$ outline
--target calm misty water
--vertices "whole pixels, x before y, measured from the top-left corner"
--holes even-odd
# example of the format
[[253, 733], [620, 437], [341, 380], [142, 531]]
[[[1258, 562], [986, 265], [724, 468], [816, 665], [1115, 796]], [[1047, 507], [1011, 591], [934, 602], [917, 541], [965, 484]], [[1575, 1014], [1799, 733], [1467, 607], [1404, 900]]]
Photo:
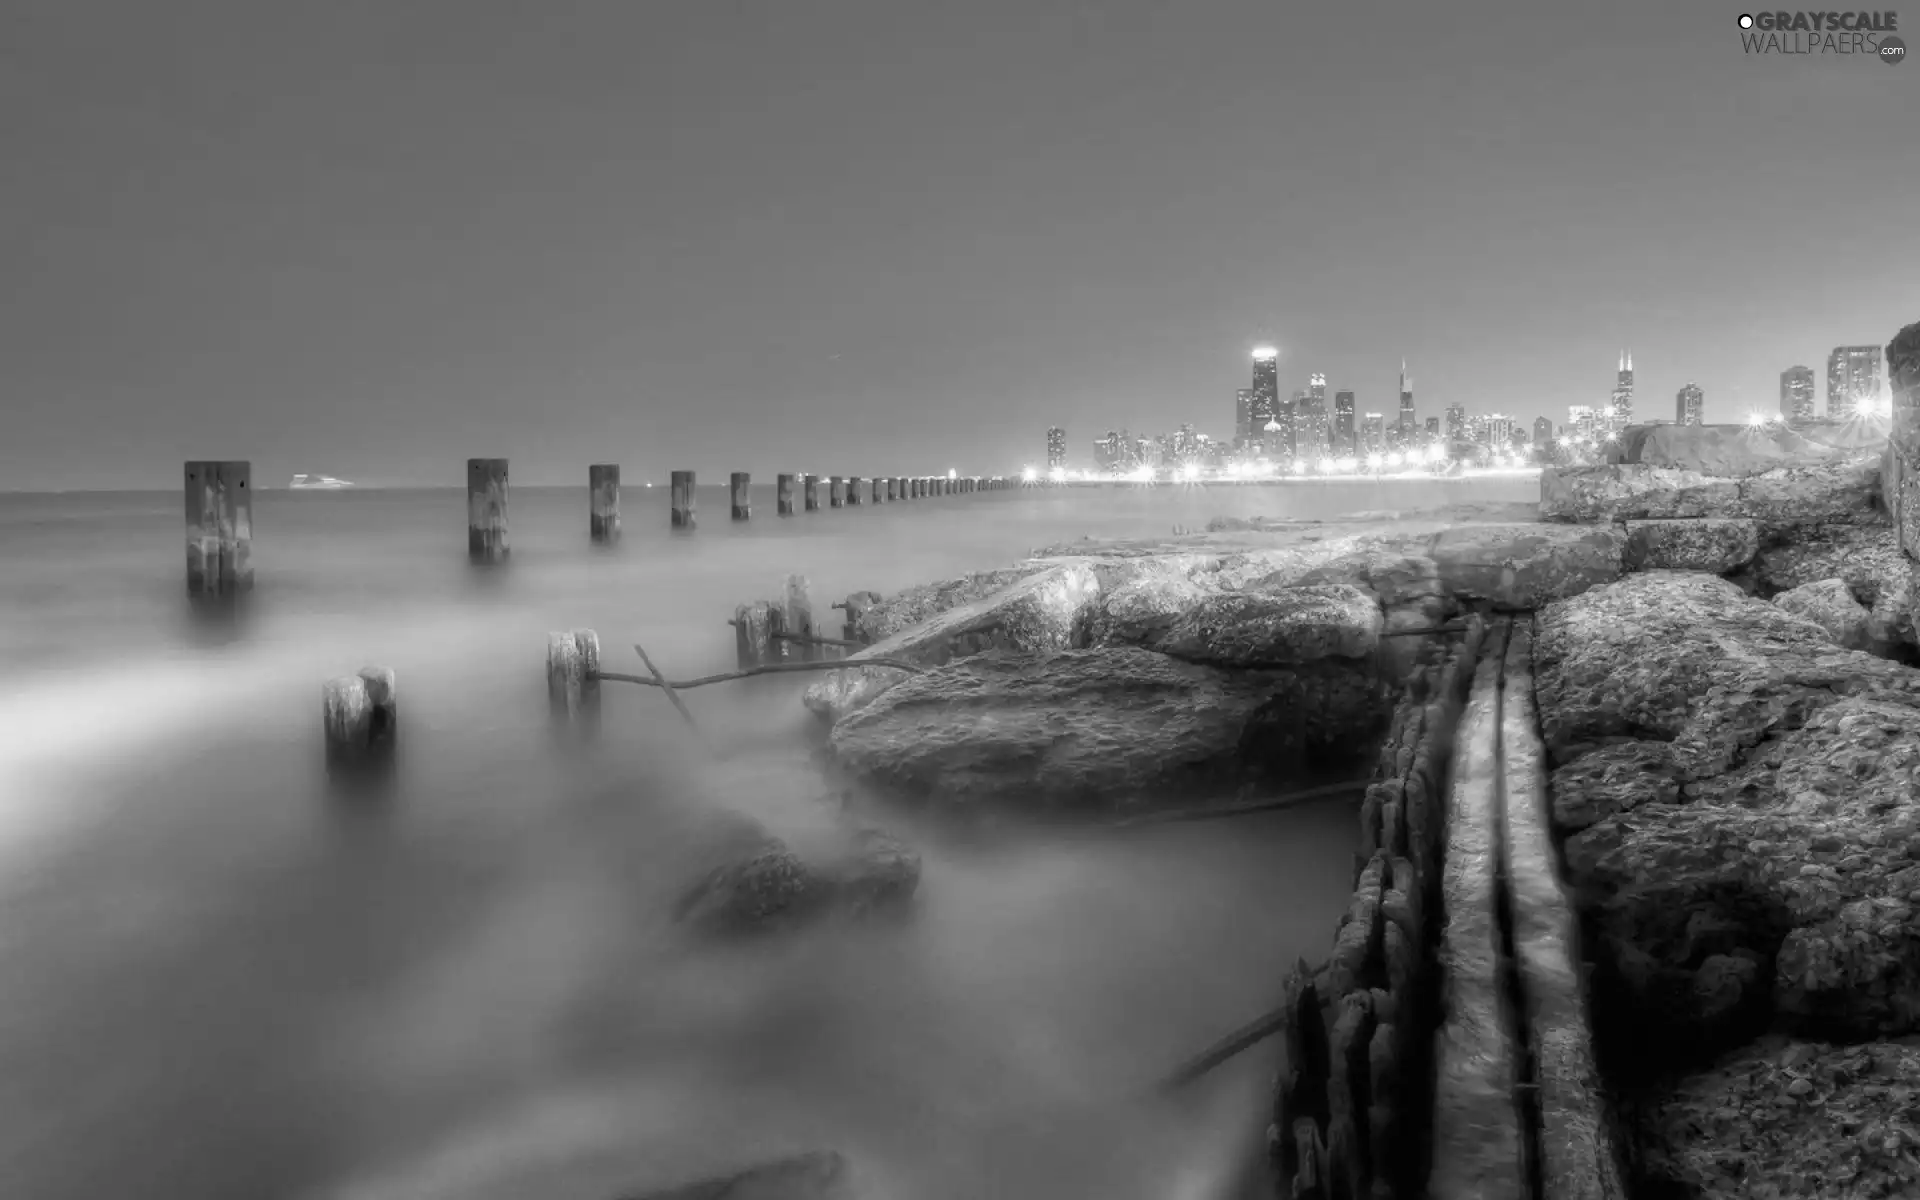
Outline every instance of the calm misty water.
[[[0, 1195], [45, 1200], [123, 1195], [200, 1200], [598, 1199], [791, 1150], [839, 1147], [885, 1198], [1226, 1196], [1256, 1149], [1271, 1057], [1250, 1054], [1174, 1105], [1137, 1099], [1151, 1079], [1272, 1003], [1293, 957], [1322, 955], [1349, 886], [1350, 811], [1331, 804], [1252, 821], [959, 840], [883, 813], [926, 857], [920, 911], [900, 927], [833, 928], [737, 947], [688, 942], [663, 917], [673, 894], [704, 871], [701, 812], [730, 807], [798, 836], [822, 820], [803, 750], [808, 721], [791, 680], [728, 684], [687, 694], [724, 756], [717, 762], [691, 743], [663, 696], [609, 684], [604, 736], [590, 755], [558, 748], [545, 724], [544, 634], [581, 625], [600, 631], [609, 666], [631, 670], [638, 638], [671, 678], [730, 667], [732, 606], [776, 593], [786, 571], [809, 573], [819, 602], [1002, 565], [1049, 541], [1193, 527], [1222, 512], [1300, 515], [1458, 500], [1531, 498], [1531, 480], [1496, 483], [1009, 492], [778, 517], [762, 489], [752, 523], [728, 523], [721, 488], [703, 489], [698, 533], [668, 534], [665, 488], [627, 490], [625, 541], [609, 552], [587, 546], [585, 489], [515, 490], [511, 566], [478, 574], [467, 565], [460, 491], [262, 493], [255, 498], [256, 588], [245, 628], [213, 634], [186, 619], [178, 494], [0, 495], [0, 1002]], [[325, 796], [317, 755], [320, 682], [370, 663], [397, 669], [404, 745], [396, 796], [383, 808], [345, 808]]]

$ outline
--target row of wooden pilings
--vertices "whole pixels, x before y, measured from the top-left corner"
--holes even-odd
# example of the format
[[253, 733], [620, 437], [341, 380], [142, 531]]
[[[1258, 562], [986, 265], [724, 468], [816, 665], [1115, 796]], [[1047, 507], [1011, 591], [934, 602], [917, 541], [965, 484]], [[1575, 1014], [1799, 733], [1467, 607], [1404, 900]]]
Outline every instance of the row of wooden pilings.
[[[194, 461], [185, 463], [185, 504], [188, 592], [195, 597], [231, 596], [252, 587], [250, 462], [244, 461]], [[819, 511], [824, 481], [827, 507], [835, 508], [1005, 490], [1022, 485], [1020, 480], [1002, 476], [910, 476], [874, 477], [779, 474], [776, 481], [776, 511], [784, 518], [796, 513], [796, 493], [805, 512]], [[468, 459], [468, 550], [472, 562], [496, 562], [509, 557], [508, 460], [503, 458]], [[619, 464], [589, 465], [589, 540], [603, 544], [617, 541], [621, 532]], [[695, 471], [671, 472], [670, 527], [691, 532], [697, 524]], [[730, 476], [730, 517], [737, 522], [751, 519], [751, 474], [737, 471]]]
[[[861, 628], [861, 618], [881, 597], [873, 591], [856, 592], [831, 607], [844, 614], [837, 637], [819, 632], [807, 578], [789, 574], [779, 598], [740, 605], [729, 623], [734, 629], [739, 672], [676, 684], [655, 672], [651, 660], [644, 660], [652, 678], [604, 670], [599, 635], [589, 628], [549, 633], [546, 666], [550, 712], [556, 721], [592, 727], [599, 719], [601, 681], [608, 680], [649, 684], [667, 691], [769, 671], [791, 664], [816, 664], [839, 659], [871, 642]], [[338, 781], [378, 777], [392, 768], [398, 739], [398, 711], [395, 674], [390, 668], [366, 667], [356, 674], [329, 679], [322, 687], [322, 723], [328, 773]]]

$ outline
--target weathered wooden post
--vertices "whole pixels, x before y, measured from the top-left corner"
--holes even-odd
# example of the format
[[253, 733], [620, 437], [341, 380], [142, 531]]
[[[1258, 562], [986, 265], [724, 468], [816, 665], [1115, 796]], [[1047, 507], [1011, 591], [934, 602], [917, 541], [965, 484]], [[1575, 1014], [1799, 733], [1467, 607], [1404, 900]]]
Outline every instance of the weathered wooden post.
[[184, 464], [185, 532], [187, 591], [195, 599], [228, 598], [250, 590], [254, 580], [250, 558], [251, 524], [250, 462], [244, 461], [189, 461]]
[[690, 471], [673, 471], [671, 475], [670, 514], [670, 527], [675, 528], [696, 529], [696, 472]]
[[862, 478], [857, 476], [851, 476], [846, 479], [846, 503], [850, 506], [858, 506], [862, 503], [861, 496]]
[[356, 675], [333, 678], [323, 685], [323, 730], [327, 771], [335, 779], [376, 774], [391, 767], [397, 738], [397, 707], [394, 671], [386, 668], [367, 667]]
[[620, 488], [620, 467], [616, 464], [591, 464], [589, 468], [590, 514], [590, 540], [595, 543], [610, 543], [618, 540], [621, 532], [619, 508]]
[[776, 508], [778, 516], [786, 517], [794, 514], [795, 474], [778, 474], [776, 480]]
[[845, 500], [845, 480], [839, 476], [831, 476], [829, 483], [829, 506], [836, 509], [843, 507]]
[[889, 502], [894, 502], [900, 499], [898, 492], [898, 477], [886, 477], [885, 482], [885, 499]]
[[733, 472], [730, 477], [730, 507], [732, 521], [745, 521], [750, 518], [751, 506], [750, 488], [751, 484], [749, 472]]
[[1902, 328], [1885, 347], [1892, 397], [1891, 425], [1888, 448], [1883, 461], [1883, 499], [1896, 527], [1899, 547], [1909, 558], [1920, 559], [1920, 321]]
[[861, 591], [849, 595], [843, 603], [837, 606], [845, 612], [843, 640], [870, 643], [872, 639], [863, 635], [860, 624], [864, 617], [880, 600], [879, 594], [872, 591]]
[[472, 562], [499, 562], [509, 557], [508, 498], [508, 460], [503, 458], [469, 458], [468, 463], [469, 555]]
[[804, 477], [804, 509], [809, 512], [818, 511], [820, 506], [819, 497], [819, 484], [820, 480], [818, 476], [809, 474]]
[[590, 629], [577, 629], [570, 631], [549, 633], [546, 665], [550, 715], [557, 724], [578, 723], [589, 730], [598, 724], [600, 709], [600, 648], [596, 632]]
[[739, 669], [745, 670], [772, 661], [772, 649], [775, 644], [771, 637], [774, 606], [766, 600], [738, 606], [732, 623], [736, 631], [736, 646]]
[[870, 489], [871, 493], [870, 498], [872, 504], [878, 505], [885, 502], [885, 482], [882, 478], [876, 477], [871, 480]]
[[[809, 581], [803, 574], [788, 574], [786, 581], [784, 603], [784, 628], [787, 633], [804, 638], [817, 637]], [[828, 657], [822, 652], [828, 648], [810, 642], [802, 641], [789, 644], [789, 657], [799, 661], [815, 661]]]

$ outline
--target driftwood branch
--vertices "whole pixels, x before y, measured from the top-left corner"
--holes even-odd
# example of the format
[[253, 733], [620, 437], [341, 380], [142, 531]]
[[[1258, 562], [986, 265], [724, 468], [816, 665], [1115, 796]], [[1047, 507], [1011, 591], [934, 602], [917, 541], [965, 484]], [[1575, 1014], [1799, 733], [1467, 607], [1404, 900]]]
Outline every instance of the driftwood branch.
[[706, 743], [706, 738], [691, 713], [675, 690], [675, 685], [668, 682], [641, 645], [636, 642], [633, 647], [652, 676], [649, 682], [663, 690], [674, 706], [701, 740]]
[[783, 632], [776, 632], [769, 635], [772, 640], [841, 647], [864, 648], [868, 643], [852, 640]]
[[759, 675], [813, 671], [854, 669], [869, 666], [887, 667], [914, 674], [920, 673], [921, 668], [896, 659], [871, 658], [813, 662], [770, 664], [684, 681], [674, 681], [603, 671], [596, 673], [597, 679], [634, 683], [646, 686], [654, 686], [669, 690], [681, 690]]
[[1247, 1049], [1284, 1030], [1289, 1022], [1290, 1006], [1283, 1006], [1232, 1032], [1183, 1064], [1160, 1081], [1156, 1090], [1163, 1093], [1175, 1090], [1199, 1078]]
[[1463, 623], [1454, 623], [1429, 628], [1391, 631], [1383, 633], [1382, 637], [1424, 636], [1451, 633], [1465, 632], [1468, 627]]
[[1122, 820], [1114, 824], [1118, 828], [1182, 821], [1217, 819], [1248, 815], [1291, 808], [1317, 800], [1341, 795], [1365, 792], [1366, 782], [1349, 781], [1290, 793], [1257, 801], [1151, 813]]

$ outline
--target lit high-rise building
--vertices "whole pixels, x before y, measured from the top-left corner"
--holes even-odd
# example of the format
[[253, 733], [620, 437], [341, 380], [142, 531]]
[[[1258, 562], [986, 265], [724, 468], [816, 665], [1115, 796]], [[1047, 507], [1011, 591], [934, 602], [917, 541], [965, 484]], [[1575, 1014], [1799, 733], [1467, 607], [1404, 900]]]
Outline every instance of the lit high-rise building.
[[1397, 426], [1401, 440], [1409, 444], [1413, 442], [1417, 428], [1417, 420], [1411, 383], [1404, 358], [1401, 363], [1399, 401]]
[[1549, 417], [1541, 416], [1534, 421], [1532, 428], [1532, 443], [1535, 447], [1544, 448], [1552, 442], [1554, 435], [1554, 425]]
[[1047, 451], [1046, 460], [1049, 470], [1063, 468], [1066, 461], [1066, 431], [1060, 427], [1050, 427], [1047, 431]]
[[1273, 453], [1272, 447], [1264, 444], [1272, 437], [1265, 427], [1277, 420], [1279, 412], [1277, 366], [1277, 350], [1269, 346], [1262, 346], [1253, 350], [1253, 368], [1250, 413], [1250, 432], [1254, 440], [1260, 443], [1267, 453]]
[[1252, 420], [1253, 398], [1254, 394], [1252, 389], [1241, 389], [1236, 392], [1234, 445], [1236, 449], [1244, 449], [1257, 439]]
[[1451, 441], [1468, 441], [1468, 428], [1466, 411], [1463, 405], [1455, 403], [1445, 407], [1445, 430], [1447, 438]]
[[1791, 425], [1813, 420], [1816, 416], [1816, 383], [1813, 368], [1797, 364], [1783, 372], [1780, 377], [1780, 417]]
[[1437, 442], [1440, 437], [1441, 422], [1439, 417], [1435, 416], [1425, 418], [1425, 433], [1427, 444], [1431, 445]]
[[1703, 423], [1703, 413], [1704, 395], [1702, 390], [1697, 384], [1689, 382], [1678, 391], [1676, 398], [1676, 423], [1680, 425], [1699, 425]]
[[1473, 419], [1475, 441], [1497, 452], [1506, 452], [1513, 440], [1515, 421], [1511, 416], [1495, 413], [1482, 416], [1476, 415]]
[[1355, 394], [1352, 390], [1343, 390], [1335, 393], [1334, 414], [1334, 442], [1336, 455], [1351, 456], [1357, 452]]
[[1599, 421], [1597, 412], [1592, 406], [1582, 405], [1569, 405], [1567, 428], [1570, 436], [1582, 441], [1599, 436]]
[[1828, 418], [1843, 418], [1853, 416], [1860, 401], [1876, 398], [1880, 389], [1882, 353], [1878, 346], [1840, 346], [1829, 355], [1827, 413]]
[[1332, 425], [1326, 403], [1325, 375], [1316, 373], [1311, 376], [1308, 389], [1303, 393], [1297, 393], [1298, 405], [1294, 425], [1294, 444], [1296, 457], [1314, 460], [1332, 453]]
[[1367, 454], [1385, 453], [1388, 448], [1388, 430], [1384, 414], [1375, 412], [1364, 413], [1362, 451]]
[[1610, 399], [1612, 418], [1606, 433], [1610, 437], [1634, 422], [1634, 374], [1630, 351], [1623, 351], [1620, 357], [1615, 386]]

